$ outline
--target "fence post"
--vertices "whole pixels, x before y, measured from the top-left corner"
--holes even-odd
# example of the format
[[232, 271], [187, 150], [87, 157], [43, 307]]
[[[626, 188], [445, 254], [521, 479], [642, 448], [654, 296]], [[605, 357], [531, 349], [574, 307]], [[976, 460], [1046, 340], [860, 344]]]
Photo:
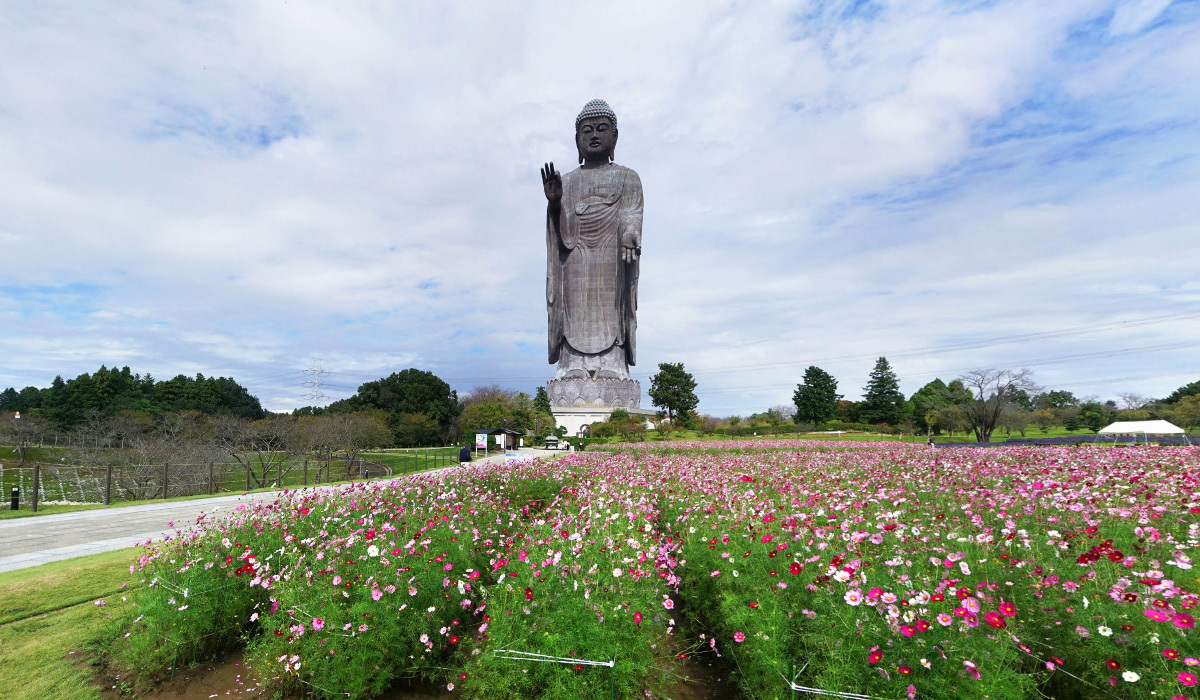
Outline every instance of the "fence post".
[[31, 500], [31, 511], [36, 513], [38, 507], [40, 483], [40, 464], [35, 463], [33, 471], [33, 492]]
[[304, 463], [303, 481], [303, 485], [306, 487], [308, 484], [308, 467], [309, 461], [306, 459]]
[[111, 505], [111, 497], [112, 475], [113, 468], [112, 465], [107, 465], [106, 470], [106, 479], [105, 488], [104, 505]]
[[212, 461], [210, 461], [208, 466], [209, 478], [208, 491], [209, 495], [215, 494], [214, 469], [214, 465]]
[[245, 465], [245, 490], [248, 491], [250, 490], [250, 468], [248, 462]]
[[166, 500], [168, 496], [168, 477], [169, 461], [164, 461], [163, 476], [163, 494], [162, 498]]

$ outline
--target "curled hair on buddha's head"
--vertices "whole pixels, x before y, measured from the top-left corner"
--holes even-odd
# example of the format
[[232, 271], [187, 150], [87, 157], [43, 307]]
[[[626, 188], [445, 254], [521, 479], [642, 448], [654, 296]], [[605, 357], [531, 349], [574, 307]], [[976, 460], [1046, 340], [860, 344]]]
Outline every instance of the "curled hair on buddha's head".
[[[592, 99], [585, 105], [575, 120], [576, 140], [578, 156], [578, 162], [581, 164], [585, 162], [582, 145], [579, 140], [579, 128], [584, 120], [595, 118], [607, 118], [611, 123], [615, 140], [619, 134], [616, 115], [606, 101], [601, 99]], [[615, 158], [615, 143], [609, 157], [609, 162], [613, 162]]]

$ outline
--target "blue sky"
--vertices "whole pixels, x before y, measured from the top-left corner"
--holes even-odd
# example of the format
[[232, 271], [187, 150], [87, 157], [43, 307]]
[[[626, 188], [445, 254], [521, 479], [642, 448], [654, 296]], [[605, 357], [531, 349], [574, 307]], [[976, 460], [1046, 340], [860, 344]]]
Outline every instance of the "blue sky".
[[531, 392], [553, 374], [545, 358], [543, 206], [537, 170], [545, 160], [573, 168], [573, 116], [593, 96], [608, 100], [620, 117], [617, 161], [640, 172], [646, 200], [636, 376], [645, 387], [658, 362], [683, 362], [697, 377], [702, 413], [743, 415], [787, 402], [806, 365], [817, 364], [837, 376], [844, 395], [857, 397], [877, 356], [889, 356], [905, 391], [976, 368], [1028, 366], [1044, 386], [1108, 398], [1127, 392], [1159, 397], [1200, 376], [1200, 159], [1200, 1], [1042, 2], [613, 2], [587, 8], [556, 2], [499, 3], [126, 3], [117, 8], [66, 3], [0, 2], [0, 386], [48, 385], [51, 379], [118, 364], [161, 377], [199, 373], [233, 376], [276, 411], [310, 403], [304, 373], [321, 359], [331, 400], [351, 394], [360, 383], [412, 366], [433, 371], [461, 392], [491, 383]]

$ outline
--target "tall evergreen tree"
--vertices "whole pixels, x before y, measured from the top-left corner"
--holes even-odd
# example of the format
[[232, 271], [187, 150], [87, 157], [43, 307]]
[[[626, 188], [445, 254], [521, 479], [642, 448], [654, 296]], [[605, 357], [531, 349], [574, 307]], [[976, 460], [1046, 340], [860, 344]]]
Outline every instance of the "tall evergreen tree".
[[547, 414], [552, 414], [552, 406], [548, 394], [547, 388], [544, 386], [537, 387], [534, 403], [538, 411]]
[[1188, 396], [1200, 395], [1200, 380], [1190, 383], [1178, 388], [1162, 401], [1165, 403], [1173, 404]]
[[842, 396], [837, 393], [837, 380], [829, 373], [815, 366], [810, 366], [805, 370], [803, 382], [797, 386], [793, 396], [796, 412], [793, 420], [797, 423], [805, 422], [820, 423], [832, 419], [836, 414], [838, 403]]
[[899, 388], [898, 379], [885, 357], [879, 357], [872, 371], [859, 408], [859, 420], [865, 423], [896, 425], [904, 418], [905, 399]]

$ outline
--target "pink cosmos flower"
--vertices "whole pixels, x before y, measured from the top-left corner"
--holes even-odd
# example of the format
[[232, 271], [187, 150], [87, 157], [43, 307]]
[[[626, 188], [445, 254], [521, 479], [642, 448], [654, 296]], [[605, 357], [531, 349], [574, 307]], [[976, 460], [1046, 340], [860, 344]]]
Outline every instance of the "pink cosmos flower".
[[998, 613], [994, 611], [987, 611], [984, 616], [986, 623], [991, 627], [995, 629], [1004, 629], [1007, 625], [1003, 617]]
[[954, 619], [947, 613], [943, 612], [938, 614], [936, 618], [937, 622], [943, 626], [947, 627], [951, 625]]
[[1197, 683], [1197, 676], [1190, 672], [1185, 671], [1177, 674], [1177, 680], [1182, 684], [1188, 686], [1195, 686]]
[[325, 622], [322, 618], [313, 618], [312, 623], [312, 629], [315, 631], [319, 631], [323, 629]]
[[1147, 608], [1143, 614], [1153, 620], [1160, 622], [1164, 622], [1170, 620], [1171, 616], [1167, 613], [1161, 610], [1153, 608]]
[[670, 610], [674, 608], [674, 603], [672, 599], [666, 598], [662, 603], [664, 608]]
[[736, 631], [733, 636], [735, 642], [739, 643], [743, 643], [746, 639], [746, 635], [741, 631]]
[[1193, 616], [1187, 613], [1179, 612], [1173, 616], [1172, 621], [1175, 626], [1182, 629], [1192, 629], [1195, 625], [1195, 621]]
[[374, 601], [380, 600], [383, 596], [383, 592], [380, 589], [376, 588], [371, 591], [371, 596]]

